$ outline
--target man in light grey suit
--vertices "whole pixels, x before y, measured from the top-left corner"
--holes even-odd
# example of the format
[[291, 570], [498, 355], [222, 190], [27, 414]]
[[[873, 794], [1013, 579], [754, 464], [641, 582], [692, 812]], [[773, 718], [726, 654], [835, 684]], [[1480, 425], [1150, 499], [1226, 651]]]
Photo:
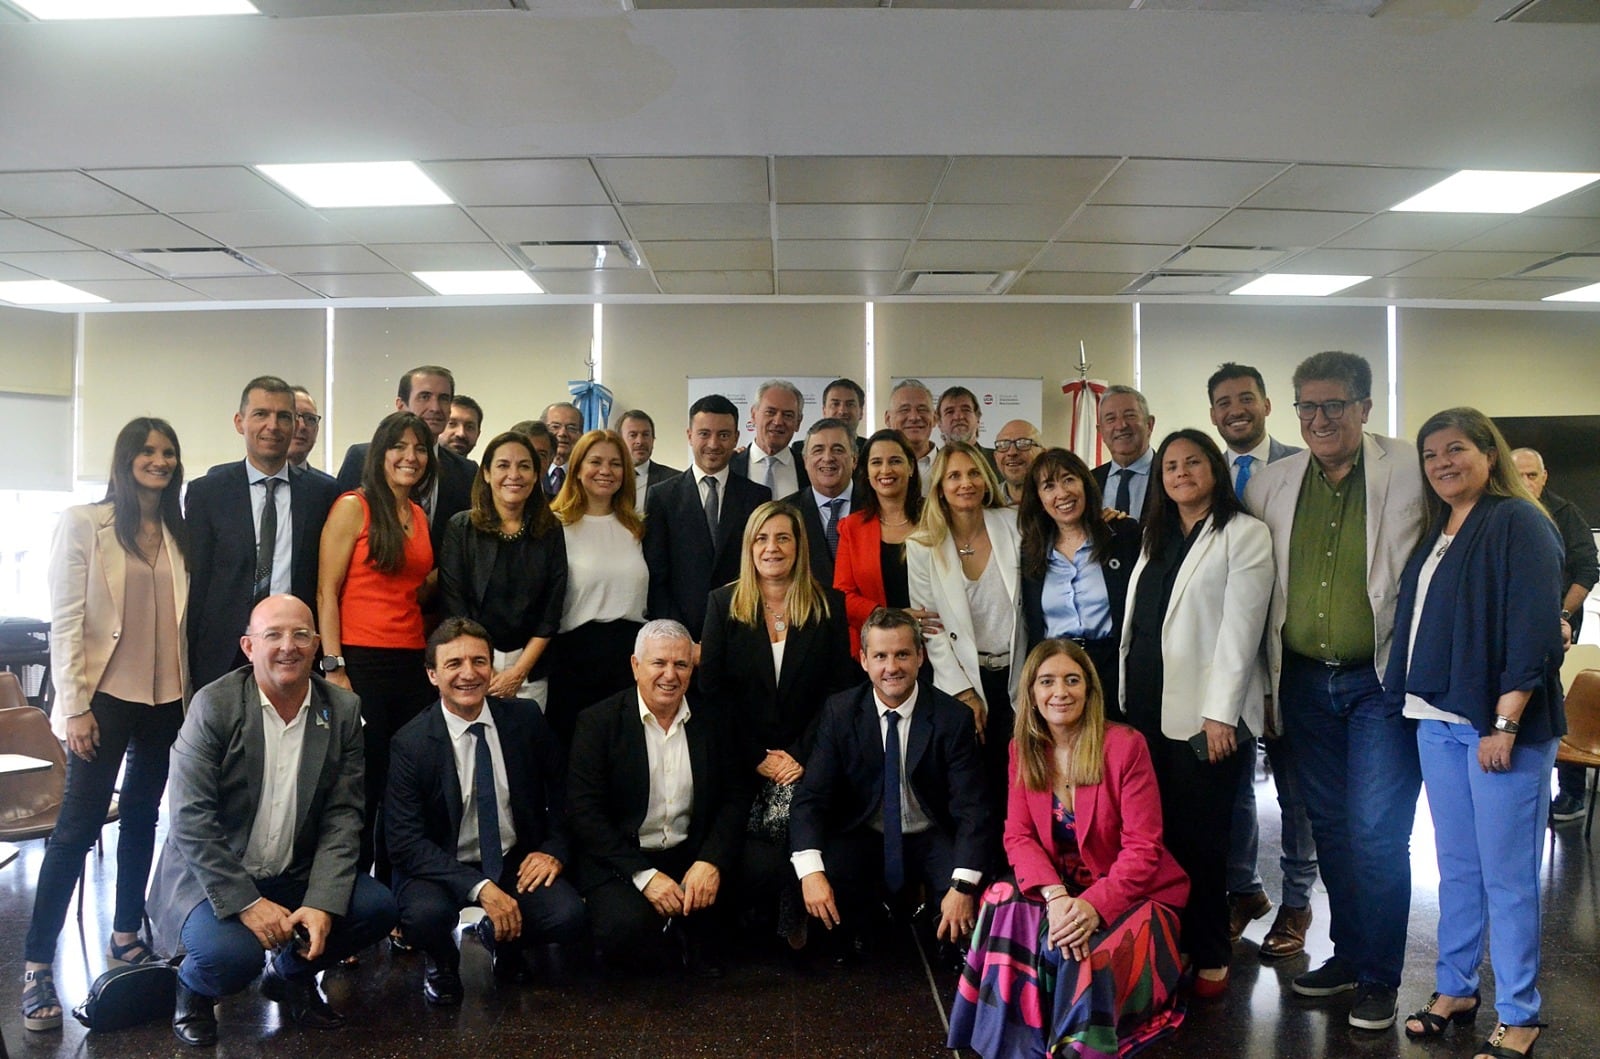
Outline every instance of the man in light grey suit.
[[1414, 729], [1380, 683], [1392, 642], [1398, 578], [1420, 536], [1425, 517], [1424, 485], [1413, 445], [1363, 431], [1371, 410], [1371, 368], [1353, 353], [1323, 352], [1306, 359], [1294, 372], [1295, 410], [1308, 451], [1291, 455], [1254, 473], [1245, 491], [1245, 505], [1271, 529], [1277, 576], [1268, 620], [1267, 649], [1271, 686], [1287, 739], [1291, 770], [1301, 785], [1329, 898], [1333, 958], [1293, 980], [1292, 989], [1301, 996], [1322, 997], [1355, 990], [1348, 1022], [1359, 1029], [1382, 1030], [1393, 1025], [1404, 958], [1411, 887], [1409, 845], [1421, 779]]
[[[1282, 959], [1302, 953], [1312, 916], [1309, 897], [1317, 875], [1316, 851], [1302, 796], [1288, 763], [1287, 744], [1280, 730], [1259, 733], [1272, 766], [1282, 822], [1281, 865], [1283, 880], [1280, 909], [1258, 950], [1263, 959]], [[1251, 366], [1229, 362], [1221, 365], [1207, 381], [1211, 421], [1225, 444], [1224, 450], [1235, 491], [1242, 495], [1255, 470], [1303, 450], [1282, 443], [1268, 434], [1266, 420], [1273, 409], [1260, 372]], [[1257, 869], [1259, 837], [1254, 784], [1254, 746], [1247, 747], [1251, 766], [1243, 770], [1234, 806], [1227, 874], [1231, 937], [1237, 941], [1250, 921], [1264, 917], [1273, 908]]]
[[217, 1043], [216, 999], [241, 990], [263, 972], [263, 955], [271, 954], [262, 985], [263, 994], [281, 1005], [286, 1020], [317, 1029], [335, 1029], [345, 1021], [321, 996], [315, 973], [384, 938], [398, 918], [388, 889], [356, 870], [364, 797], [360, 705], [356, 696], [310, 675], [317, 640], [309, 607], [292, 595], [273, 595], [255, 606], [242, 645], [251, 665], [227, 674], [196, 692], [172, 751], [168, 792], [172, 813], [167, 838], [149, 890], [154, 932], [162, 949], [183, 952], [173, 1026], [178, 1039], [195, 1047]]

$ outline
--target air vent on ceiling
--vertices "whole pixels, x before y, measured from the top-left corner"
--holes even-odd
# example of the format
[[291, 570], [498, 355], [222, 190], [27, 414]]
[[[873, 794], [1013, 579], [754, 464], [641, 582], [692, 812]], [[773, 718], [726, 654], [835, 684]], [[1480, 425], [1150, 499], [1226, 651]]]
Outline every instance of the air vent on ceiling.
[[533, 270], [569, 270], [625, 269], [641, 267], [638, 252], [630, 242], [604, 242], [550, 241], [518, 243], [515, 248]]
[[1197, 246], [1182, 249], [1162, 266], [1163, 271], [1228, 272], [1251, 272], [1264, 270], [1289, 252], [1283, 248], [1257, 247]]
[[1550, 279], [1563, 278], [1600, 280], [1600, 253], [1570, 253], [1557, 256], [1529, 267], [1516, 274], [1519, 277]]
[[1130, 287], [1130, 293], [1174, 295], [1215, 293], [1224, 283], [1236, 283], [1242, 278], [1238, 275], [1220, 274], [1174, 274], [1152, 273], [1143, 282]]
[[995, 271], [919, 271], [910, 274], [910, 282], [902, 284], [901, 293], [911, 294], [958, 295], [984, 294], [989, 293], [998, 287], [1003, 274]]
[[226, 277], [230, 276], [274, 274], [273, 270], [233, 250], [224, 248], [164, 248], [117, 251], [118, 256], [172, 278]]

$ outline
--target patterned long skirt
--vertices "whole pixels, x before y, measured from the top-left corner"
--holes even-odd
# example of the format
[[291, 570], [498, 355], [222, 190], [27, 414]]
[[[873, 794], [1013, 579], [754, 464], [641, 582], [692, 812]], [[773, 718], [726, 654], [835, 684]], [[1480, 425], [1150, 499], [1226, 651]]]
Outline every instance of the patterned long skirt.
[[1082, 962], [1047, 946], [1048, 922], [1044, 903], [1026, 898], [1010, 880], [999, 880], [986, 890], [951, 1014], [950, 1048], [971, 1048], [987, 1059], [1018, 1057], [1079, 1057], [1093, 1059], [1127, 1056], [1177, 1029], [1185, 1015], [1176, 995], [1180, 974], [1178, 913], [1154, 901], [1142, 901], [1093, 935], [1090, 957]]

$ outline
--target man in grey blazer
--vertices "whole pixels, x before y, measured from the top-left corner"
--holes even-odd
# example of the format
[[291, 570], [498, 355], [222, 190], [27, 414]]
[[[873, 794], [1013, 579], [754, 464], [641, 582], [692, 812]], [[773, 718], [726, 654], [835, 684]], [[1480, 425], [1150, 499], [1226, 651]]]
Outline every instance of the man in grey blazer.
[[1301, 785], [1329, 898], [1333, 958], [1291, 982], [1296, 994], [1318, 998], [1355, 990], [1348, 1022], [1357, 1029], [1382, 1030], [1393, 1025], [1404, 957], [1411, 888], [1409, 844], [1421, 780], [1414, 729], [1380, 685], [1392, 642], [1398, 579], [1425, 522], [1424, 484], [1413, 445], [1363, 431], [1372, 407], [1370, 365], [1357, 355], [1337, 351], [1315, 354], [1294, 372], [1295, 409], [1307, 448], [1255, 472], [1245, 490], [1245, 504], [1272, 531], [1276, 578], [1267, 629], [1268, 676], [1288, 744], [1290, 768]]
[[261, 993], [280, 1004], [285, 1020], [318, 1029], [337, 1029], [345, 1019], [330, 1007], [317, 986], [316, 972], [383, 939], [398, 919], [389, 890], [356, 870], [364, 797], [360, 709], [357, 697], [310, 674], [317, 643], [310, 609], [293, 595], [271, 595], [254, 608], [242, 645], [250, 663], [197, 691], [172, 750], [168, 793], [172, 811], [167, 838], [152, 879], [149, 901], [157, 944], [166, 951], [183, 951], [173, 1028], [180, 1041], [197, 1047], [217, 1043], [215, 1004], [220, 997], [240, 991], [265, 970]]

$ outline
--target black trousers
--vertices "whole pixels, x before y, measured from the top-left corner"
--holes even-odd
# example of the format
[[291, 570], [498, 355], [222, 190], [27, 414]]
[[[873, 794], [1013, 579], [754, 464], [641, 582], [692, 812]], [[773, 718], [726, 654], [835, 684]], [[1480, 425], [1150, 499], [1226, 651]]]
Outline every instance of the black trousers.
[[546, 719], [565, 749], [570, 747], [578, 714], [589, 706], [619, 692], [633, 684], [630, 660], [640, 623], [624, 620], [586, 623], [555, 637], [543, 657], [549, 661]]
[[[586, 916], [583, 901], [566, 877], [559, 877], [552, 883], [521, 894], [515, 890], [520, 859], [508, 858], [498, 885], [517, 899], [522, 919], [522, 934], [511, 941], [496, 939], [496, 953], [515, 952], [529, 943], [563, 943], [577, 940], [582, 934]], [[396, 892], [401, 927], [408, 941], [425, 951], [440, 968], [452, 969], [459, 965], [459, 951], [452, 936], [462, 907], [444, 886], [430, 880], [406, 879]]]
[[[630, 880], [613, 877], [584, 893], [595, 943], [607, 957], [626, 957], [659, 938], [668, 923]], [[726, 914], [730, 891], [736, 888], [737, 880], [730, 878], [731, 872], [723, 870], [717, 900], [711, 907], [699, 910], [681, 920], [682, 928], [691, 941], [714, 950], [721, 950], [726, 938]], [[698, 857], [688, 841], [666, 850], [642, 850], [643, 856], [651, 867], [681, 883], [683, 876]]]
[[366, 807], [357, 869], [363, 873], [372, 868], [376, 877], [387, 885], [390, 877], [390, 866], [378, 824], [383, 795], [386, 788], [390, 745], [393, 735], [438, 696], [426, 676], [423, 650], [366, 647], [346, 644], [343, 648], [347, 672], [353, 691], [360, 697], [363, 726]]
[[[872, 911], [888, 893], [883, 877], [883, 833], [868, 827], [861, 827], [825, 840], [823, 851], [825, 869], [834, 891], [842, 925], [857, 931], [871, 921]], [[907, 886], [919, 881], [926, 886], [929, 901], [936, 905], [943, 899], [954, 869], [952, 838], [934, 826], [925, 831], [903, 836], [903, 856]]]

